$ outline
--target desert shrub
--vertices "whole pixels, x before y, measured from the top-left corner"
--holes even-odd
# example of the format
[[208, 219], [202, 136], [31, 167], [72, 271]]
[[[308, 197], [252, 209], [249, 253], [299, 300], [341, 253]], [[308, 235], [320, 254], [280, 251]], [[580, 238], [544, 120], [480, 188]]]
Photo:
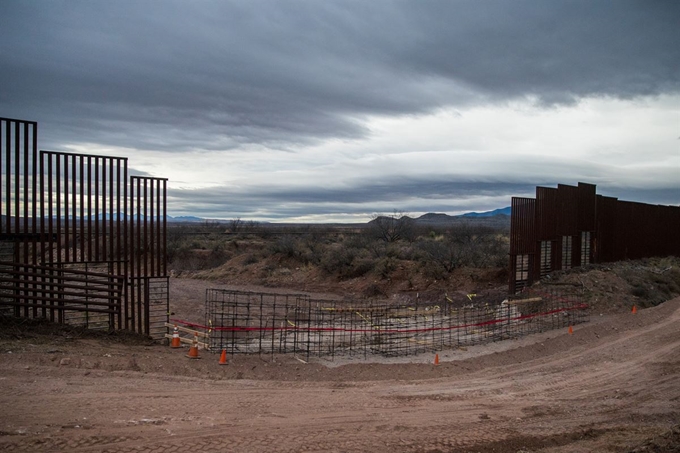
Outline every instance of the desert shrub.
[[328, 248], [323, 255], [319, 266], [326, 272], [330, 274], [336, 274], [341, 278], [354, 278], [365, 274], [371, 271], [375, 264], [374, 259], [369, 256], [364, 250], [342, 246], [337, 244]]
[[439, 241], [427, 240], [419, 241], [418, 246], [422, 253], [424, 260], [428, 265], [430, 273], [438, 268], [445, 273], [450, 273], [454, 270], [468, 263], [469, 261], [468, 252], [467, 248], [451, 240]]
[[321, 259], [320, 266], [326, 273], [334, 273], [339, 272], [344, 268], [350, 266], [354, 258], [353, 250], [342, 247], [332, 247], [325, 251]]
[[448, 278], [451, 272], [446, 271], [444, 267], [435, 262], [431, 261], [423, 261], [421, 265], [420, 269], [424, 276], [431, 279], [438, 280], [444, 280]]
[[391, 275], [397, 268], [397, 262], [394, 258], [387, 257], [378, 261], [375, 266], [375, 270], [379, 276], [383, 279], [389, 279]]
[[661, 294], [668, 299], [680, 294], [680, 271], [676, 271], [670, 270], [670, 272], [666, 272], [659, 274], [653, 272], [650, 278]]
[[301, 259], [304, 264], [308, 264], [319, 265], [321, 262], [324, 254], [330, 245], [334, 242], [330, 236], [330, 235], [315, 231], [311, 231], [303, 236], [300, 243], [302, 251], [301, 254]]
[[634, 296], [640, 298], [645, 299], [649, 297], [649, 289], [643, 284], [637, 284], [631, 287], [630, 293]]
[[299, 258], [303, 256], [304, 246], [298, 239], [290, 235], [284, 235], [277, 238], [271, 245], [271, 252], [280, 254], [288, 258]]
[[369, 252], [372, 257], [377, 259], [387, 256], [388, 244], [383, 241], [372, 238], [365, 236], [363, 236], [364, 243], [363, 248]]
[[[486, 227], [463, 225], [452, 228], [441, 235], [429, 235], [420, 239], [416, 244], [420, 258], [424, 265], [424, 271], [433, 277], [442, 278], [456, 269], [462, 267], [476, 267], [480, 268], [497, 267], [503, 267], [507, 265], [507, 255], [509, 251], [509, 246], [505, 236], [493, 229]], [[418, 255], [414, 252], [413, 258]]]
[[243, 265], [248, 265], [257, 263], [261, 260], [260, 259], [256, 254], [252, 253], [248, 253], [243, 260]]
[[638, 298], [638, 304], [643, 307], [654, 306], [664, 302], [680, 295], [680, 270], [674, 268], [670, 266], [664, 269], [655, 269], [655, 265], [647, 260], [643, 260], [630, 265], [623, 270], [618, 272], [621, 277], [627, 281], [630, 286], [630, 294]]
[[375, 265], [374, 259], [370, 258], [359, 258], [354, 260], [352, 264], [345, 272], [341, 274], [341, 277], [348, 278], [354, 278], [362, 276], [370, 272], [374, 269]]

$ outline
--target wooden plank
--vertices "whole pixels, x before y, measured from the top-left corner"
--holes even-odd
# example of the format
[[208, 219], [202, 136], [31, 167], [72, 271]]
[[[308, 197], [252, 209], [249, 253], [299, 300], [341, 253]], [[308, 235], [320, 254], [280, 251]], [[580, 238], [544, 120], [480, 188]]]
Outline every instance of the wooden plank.
[[[182, 326], [177, 326], [178, 330], [181, 332], [187, 333], [198, 336], [203, 338], [207, 338], [210, 336], [206, 333], [195, 330], [190, 329]], [[174, 329], [175, 325], [176, 324], [164, 323], [165, 327], [167, 327], [171, 329]]]
[[536, 298], [522, 299], [518, 300], [508, 301], [508, 304], [517, 304], [526, 303], [539, 302], [543, 300], [543, 298], [541, 297], [534, 297]]

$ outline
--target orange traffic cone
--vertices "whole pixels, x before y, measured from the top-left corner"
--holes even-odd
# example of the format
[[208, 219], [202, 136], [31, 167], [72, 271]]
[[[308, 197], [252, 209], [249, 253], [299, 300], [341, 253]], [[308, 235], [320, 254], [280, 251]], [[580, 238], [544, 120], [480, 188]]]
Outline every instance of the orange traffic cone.
[[434, 363], [435, 367], [436, 366], [440, 364], [440, 362], [438, 354], [435, 354]]
[[177, 325], [174, 325], [173, 333], [171, 343], [171, 348], [181, 348], [181, 343], [179, 335], [179, 331]]
[[568, 334], [571, 335], [573, 334], [573, 327], [571, 326], [569, 326], [568, 330]]
[[636, 314], [637, 313], [637, 309], [636, 305], [633, 305], [632, 310], [632, 312], [631, 310], [632, 314]]
[[197, 359], [201, 357], [199, 357], [198, 346], [198, 337], [196, 334], [194, 337], [193, 343], [190, 348], [188, 353], [187, 356], [188, 357], [192, 359]]
[[221, 356], [219, 361], [219, 365], [227, 365], [226, 349], [223, 349], [221, 353]]

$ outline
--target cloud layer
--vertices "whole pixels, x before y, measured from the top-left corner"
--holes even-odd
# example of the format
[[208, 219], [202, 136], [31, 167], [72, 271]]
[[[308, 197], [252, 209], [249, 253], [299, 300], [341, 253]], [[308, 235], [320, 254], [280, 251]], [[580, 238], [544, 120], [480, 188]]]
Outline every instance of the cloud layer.
[[128, 155], [139, 170], [171, 177], [172, 211], [216, 217], [299, 219], [362, 215], [395, 207], [415, 212], [446, 211], [481, 209], [508, 205], [510, 195], [522, 195], [536, 185], [587, 180], [658, 203], [680, 203], [680, 184], [667, 174], [680, 171], [678, 129], [680, 82], [680, 3], [673, 1], [644, 2], [406, 1], [262, 1], [240, 2], [38, 1], [8, 3], [0, 16], [0, 95], [1, 115], [40, 121], [41, 147]]

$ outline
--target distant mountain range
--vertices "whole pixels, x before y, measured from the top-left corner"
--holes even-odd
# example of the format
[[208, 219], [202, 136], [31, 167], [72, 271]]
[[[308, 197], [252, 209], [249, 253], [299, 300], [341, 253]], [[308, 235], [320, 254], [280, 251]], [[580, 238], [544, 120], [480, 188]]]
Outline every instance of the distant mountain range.
[[453, 216], [441, 213], [428, 213], [413, 219], [417, 224], [442, 226], [456, 224], [473, 222], [476, 224], [481, 224], [500, 227], [505, 226], [509, 226], [510, 222], [510, 207], [506, 207], [491, 211], [481, 212], [474, 212], [466, 213], [461, 215]]
[[482, 212], [478, 213], [476, 212], [472, 212], [464, 214], [460, 217], [492, 217], [498, 215], [502, 215], [511, 216], [511, 207], [509, 206], [507, 207], [501, 208], [490, 211]]
[[176, 216], [178, 217], [167, 216], [168, 223], [169, 222], [203, 222], [207, 220], [205, 219], [193, 216]]
[[[460, 222], [466, 220], [477, 220], [485, 222], [503, 223], [507, 222], [509, 225], [509, 218], [511, 211], [511, 206], [484, 212], [471, 212], [456, 216], [452, 216], [441, 213], [428, 213], [413, 219], [415, 221], [420, 224], [442, 225]], [[225, 220], [221, 220], [207, 219], [194, 216], [177, 216], [175, 217], [167, 215], [167, 222], [186, 223], [209, 222], [228, 222]], [[147, 216], [148, 221], [152, 219], [157, 220], [158, 216]], [[133, 219], [145, 218], [143, 216], [133, 215]], [[112, 217], [107, 213], [105, 219], [108, 220]], [[98, 215], [99, 220], [104, 220], [104, 216]], [[69, 216], [69, 220], [73, 221], [73, 217]], [[4, 220], [7, 216], [0, 216]], [[270, 223], [268, 222], [258, 222], [261, 223]]]
[[[480, 212], [471, 212], [455, 216], [451, 216], [447, 214], [439, 213], [428, 213], [414, 219], [417, 223], [428, 224], [445, 224], [458, 222], [462, 219], [473, 219], [494, 218], [503, 222], [507, 216], [508, 223], [511, 210], [511, 206], [490, 211]], [[182, 216], [174, 217], [168, 216], [168, 222], [199, 222], [212, 221], [212, 219], [208, 219], [192, 216]], [[219, 222], [226, 222], [225, 219]], [[270, 223], [268, 222], [260, 222], [263, 223]]]

